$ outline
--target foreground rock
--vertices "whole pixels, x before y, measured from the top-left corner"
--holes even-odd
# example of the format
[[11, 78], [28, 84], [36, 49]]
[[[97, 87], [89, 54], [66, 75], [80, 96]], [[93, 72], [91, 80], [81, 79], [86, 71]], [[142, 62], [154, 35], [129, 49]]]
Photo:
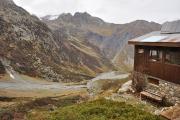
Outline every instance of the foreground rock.
[[165, 108], [162, 109], [160, 113], [160, 115], [170, 120], [180, 120], [180, 104], [176, 104], [176, 105], [171, 107]]
[[127, 82], [122, 85], [121, 87], [118, 91], [119, 94], [124, 93], [130, 91], [132, 91], [131, 84], [132, 86], [132, 80], [131, 80]]

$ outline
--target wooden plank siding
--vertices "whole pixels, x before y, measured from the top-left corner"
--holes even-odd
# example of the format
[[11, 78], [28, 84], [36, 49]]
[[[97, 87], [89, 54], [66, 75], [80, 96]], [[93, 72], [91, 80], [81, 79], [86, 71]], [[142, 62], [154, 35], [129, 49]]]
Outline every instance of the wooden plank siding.
[[[135, 54], [134, 69], [135, 71], [143, 73], [148, 75], [151, 76], [167, 81], [172, 82], [178, 84], [180, 84], [180, 65], [178, 65], [167, 63], [165, 61], [165, 56], [166, 50], [171, 49], [173, 48], [165, 47], [158, 47], [156, 48], [161, 50], [163, 54], [162, 56], [162, 60], [160, 61], [150, 61], [149, 58], [150, 50], [153, 49], [154, 49], [154, 47], [148, 46], [142, 46], [136, 45], [135, 48]], [[144, 52], [142, 53], [138, 53], [139, 48], [140, 49], [144, 49]], [[180, 55], [180, 48], [175, 48], [178, 49]]]
[[153, 76], [159, 78], [164, 78], [163, 75], [164, 75], [163, 71], [164, 73], [164, 69], [161, 67], [163, 67], [163, 63], [159, 62], [150, 62], [149, 60], [148, 66], [149, 72], [146, 74], [150, 74], [148, 75]]
[[162, 77], [163, 79], [168, 81], [171, 82], [175, 83], [180, 84], [180, 66], [170, 64], [166, 64], [163, 66], [164, 70], [164, 77]]

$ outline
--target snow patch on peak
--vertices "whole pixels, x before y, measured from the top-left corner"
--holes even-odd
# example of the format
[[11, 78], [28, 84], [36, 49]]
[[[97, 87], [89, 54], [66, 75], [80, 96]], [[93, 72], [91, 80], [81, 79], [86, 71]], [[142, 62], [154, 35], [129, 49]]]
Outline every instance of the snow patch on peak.
[[53, 15], [49, 17], [49, 20], [54, 20], [58, 18], [60, 16], [58, 15]]
[[58, 15], [48, 15], [46, 16], [41, 18], [41, 20], [55, 20], [60, 16]]

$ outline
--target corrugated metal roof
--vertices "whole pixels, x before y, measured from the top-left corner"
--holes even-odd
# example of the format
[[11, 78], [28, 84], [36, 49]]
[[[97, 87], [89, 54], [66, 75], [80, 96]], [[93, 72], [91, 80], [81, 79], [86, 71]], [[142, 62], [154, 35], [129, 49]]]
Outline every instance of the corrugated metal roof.
[[[131, 41], [135, 42], [180, 42], [180, 34], [161, 34], [161, 32], [159, 31], [154, 31], [156, 32], [152, 32], [143, 36], [130, 40]], [[160, 38], [161, 36], [161, 39], [154, 41], [153, 40], [153, 38], [152, 41], [148, 40], [150, 41], [144, 41], [145, 39], [149, 39], [153, 37], [156, 38], [154, 37]]]
[[168, 37], [166, 36], [153, 36], [146, 38], [140, 41], [143, 42], [157, 42], [166, 38]]
[[161, 29], [161, 33], [180, 33], [180, 20], [176, 20], [178, 21], [168, 22], [167, 22], [163, 24]]
[[148, 45], [150, 45], [150, 44], [154, 46], [173, 46], [180, 47], [180, 34], [167, 34], [163, 33], [162, 35], [161, 31], [154, 31], [156, 32], [152, 32], [143, 36], [130, 40], [129, 41], [130, 44]]
[[129, 41], [130, 44], [143, 45], [160, 46], [167, 46], [176, 47], [180, 47], [180, 20], [176, 20], [178, 21], [167, 22], [162, 26], [161, 31], [158, 31], [152, 32], [143, 36], [139, 37]]

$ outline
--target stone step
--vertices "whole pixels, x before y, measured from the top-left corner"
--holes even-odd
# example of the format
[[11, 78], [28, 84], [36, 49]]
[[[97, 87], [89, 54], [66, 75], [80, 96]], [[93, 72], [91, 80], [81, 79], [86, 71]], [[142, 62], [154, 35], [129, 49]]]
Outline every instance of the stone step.
[[140, 96], [142, 100], [145, 99], [155, 102], [160, 103], [160, 104], [163, 103], [165, 97], [161, 95], [153, 93], [149, 91], [142, 91], [140, 94]]

